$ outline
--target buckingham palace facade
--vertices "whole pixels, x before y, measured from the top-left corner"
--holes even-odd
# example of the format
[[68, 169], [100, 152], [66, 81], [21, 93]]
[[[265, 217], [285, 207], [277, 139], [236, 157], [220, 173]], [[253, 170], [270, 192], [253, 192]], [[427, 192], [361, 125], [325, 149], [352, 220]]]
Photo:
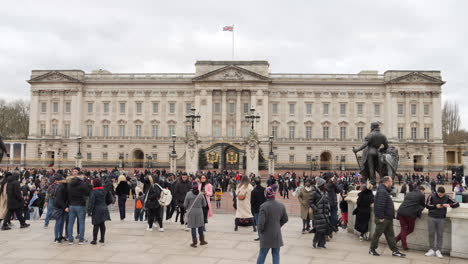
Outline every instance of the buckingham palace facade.
[[391, 70], [380, 74], [376, 71], [362, 71], [356, 74], [294, 74], [270, 73], [268, 61], [196, 61], [194, 73], [112, 73], [101, 69], [88, 74], [81, 70], [33, 70], [29, 82], [31, 86], [30, 130], [26, 148], [27, 163], [32, 166], [73, 166], [79, 151], [83, 167], [168, 167], [170, 154], [173, 150], [173, 135], [176, 135], [175, 144], [178, 168], [183, 169], [187, 131], [191, 129], [191, 123], [185, 119], [193, 107], [201, 119], [194, 124], [198, 136], [202, 167], [240, 170], [244, 168], [246, 139], [252, 125], [244, 119], [252, 107], [260, 118], [254, 125], [265, 160], [270, 152], [269, 136], [273, 136], [273, 151], [277, 169], [357, 169], [356, 157], [352, 151], [352, 146], [359, 146], [370, 129], [371, 122], [378, 122], [391, 143], [399, 148], [400, 163], [403, 168], [427, 171], [440, 169], [445, 161], [441, 127], [441, 87], [444, 83], [440, 71], [407, 71]]

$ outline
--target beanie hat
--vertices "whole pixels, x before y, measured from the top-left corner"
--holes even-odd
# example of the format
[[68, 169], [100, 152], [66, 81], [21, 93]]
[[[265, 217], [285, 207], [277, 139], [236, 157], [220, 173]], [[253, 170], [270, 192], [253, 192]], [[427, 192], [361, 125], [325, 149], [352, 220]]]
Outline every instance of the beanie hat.
[[192, 184], [192, 189], [193, 189], [196, 190], [194, 189], [198, 190], [198, 183], [195, 181], [193, 181]]
[[266, 188], [264, 194], [266, 198], [266, 199], [270, 200], [275, 199], [276, 192], [275, 191], [274, 185], [271, 186]]
[[317, 177], [316, 180], [317, 187], [319, 187], [325, 184], [326, 182], [325, 180], [319, 177]]

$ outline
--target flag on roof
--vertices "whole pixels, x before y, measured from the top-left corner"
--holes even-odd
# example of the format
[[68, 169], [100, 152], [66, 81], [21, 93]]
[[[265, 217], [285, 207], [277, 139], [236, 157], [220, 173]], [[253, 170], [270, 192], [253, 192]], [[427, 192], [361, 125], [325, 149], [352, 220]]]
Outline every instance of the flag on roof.
[[224, 26], [223, 29], [223, 31], [233, 31], [234, 30], [234, 26]]

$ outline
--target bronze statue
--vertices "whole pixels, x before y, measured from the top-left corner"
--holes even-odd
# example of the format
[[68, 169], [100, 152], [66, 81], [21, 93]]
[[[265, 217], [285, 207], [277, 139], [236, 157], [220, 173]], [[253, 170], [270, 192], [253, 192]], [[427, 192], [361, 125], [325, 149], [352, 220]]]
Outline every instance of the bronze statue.
[[[387, 155], [383, 156], [382, 154], [387, 154], [388, 145], [388, 141], [385, 135], [380, 132], [380, 128], [379, 123], [373, 122], [371, 125], [371, 131], [365, 138], [365, 142], [357, 149], [353, 147], [353, 152], [356, 153], [364, 149], [361, 160], [362, 167], [361, 168], [361, 175], [372, 184], [375, 186], [376, 182], [376, 171], [380, 172], [379, 173], [380, 177], [383, 177], [385, 173], [384, 171], [387, 159], [386, 160]], [[386, 165], [387, 174], [389, 169]], [[393, 155], [389, 154], [388, 155], [393, 157]]]
[[6, 152], [6, 156], [9, 157], [10, 157], [10, 156], [7, 151], [5, 144], [4, 144], [2, 136], [0, 136], [0, 164], [3, 158], [3, 156]]

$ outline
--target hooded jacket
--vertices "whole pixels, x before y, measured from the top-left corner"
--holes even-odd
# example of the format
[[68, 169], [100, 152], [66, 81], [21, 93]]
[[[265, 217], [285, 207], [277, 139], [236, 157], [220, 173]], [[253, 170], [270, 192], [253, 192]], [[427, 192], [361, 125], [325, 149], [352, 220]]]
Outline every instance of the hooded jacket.
[[9, 210], [21, 209], [23, 206], [24, 201], [22, 196], [21, 189], [18, 179], [20, 175], [14, 174], [9, 177], [8, 176], [7, 187], [7, 206]]
[[395, 216], [394, 204], [391, 198], [390, 193], [391, 190], [387, 188], [384, 184], [380, 184], [377, 191], [375, 198], [374, 207], [374, 214], [376, 219], [385, 219], [392, 220], [396, 217]]
[[91, 190], [91, 186], [84, 182], [81, 178], [77, 177], [75, 177], [69, 182], [68, 187], [68, 193], [69, 205], [72, 206], [86, 206], [86, 197], [89, 196]]

